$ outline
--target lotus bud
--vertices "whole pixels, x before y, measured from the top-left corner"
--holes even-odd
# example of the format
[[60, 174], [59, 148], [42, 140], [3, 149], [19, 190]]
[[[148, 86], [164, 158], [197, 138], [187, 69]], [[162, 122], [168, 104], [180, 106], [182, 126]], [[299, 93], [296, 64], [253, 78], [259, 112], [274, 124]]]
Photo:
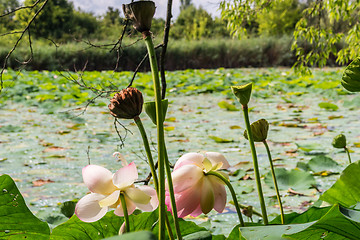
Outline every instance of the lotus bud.
[[249, 206], [245, 207], [243, 210], [242, 208], [242, 213], [246, 216], [250, 218], [252, 218], [253, 214], [253, 208], [252, 206]]
[[152, 20], [155, 12], [155, 3], [152, 1], [136, 1], [138, 2], [133, 2], [129, 4], [123, 4], [123, 11], [126, 18], [133, 21], [133, 27], [138, 31], [142, 33], [145, 32], [149, 32], [151, 27]]
[[125, 221], [124, 221], [119, 230], [119, 231], [118, 235], [122, 235], [122, 234], [126, 233], [126, 225]]
[[251, 95], [252, 87], [252, 83], [248, 83], [248, 84], [237, 86], [232, 86], [231, 88], [233, 93], [238, 99], [240, 103], [244, 106], [246, 106], [248, 103], [250, 99]]
[[134, 118], [139, 116], [142, 111], [143, 101], [143, 97], [141, 92], [135, 88], [131, 87], [124, 89], [117, 93], [115, 95], [110, 101], [110, 104], [108, 105], [110, 112], [113, 116], [117, 118], [128, 119], [134, 119]]
[[[145, 111], [155, 125], [157, 125], [156, 114], [156, 103], [153, 101], [149, 102], [146, 102], [144, 105]], [[162, 121], [166, 120], [165, 119], [166, 114], [168, 106], [168, 100], [166, 99], [164, 99], [161, 101], [162, 105], [162, 109], [163, 113], [162, 116], [163, 120]]]
[[[251, 124], [251, 129], [253, 136], [254, 143], [255, 142], [262, 142], [267, 139], [267, 137], [269, 126], [269, 124], [265, 119], [261, 119]], [[247, 140], [248, 139], [247, 130], [245, 130], [244, 132], [244, 136]]]
[[333, 147], [336, 148], [345, 148], [346, 146], [346, 139], [345, 135], [341, 134], [340, 134], [335, 137], [334, 138], [332, 142]]

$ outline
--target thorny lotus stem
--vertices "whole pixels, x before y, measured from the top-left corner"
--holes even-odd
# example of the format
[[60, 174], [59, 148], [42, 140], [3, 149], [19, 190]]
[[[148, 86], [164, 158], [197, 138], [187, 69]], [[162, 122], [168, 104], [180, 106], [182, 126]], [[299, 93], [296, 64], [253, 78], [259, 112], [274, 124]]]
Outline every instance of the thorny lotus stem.
[[248, 113], [248, 107], [247, 105], [243, 105], [242, 110], [243, 108], [244, 117], [247, 131], [248, 135], [248, 138], [251, 150], [253, 161], [255, 178], [256, 180], [258, 194], [264, 223], [266, 225], [268, 224], [268, 220], [267, 215], [265, 203], [261, 185], [260, 174], [258, 164], [257, 156], [252, 134]]
[[244, 221], [242, 217], [242, 215], [237, 199], [235, 192], [231, 184], [227, 178], [225, 177], [220, 173], [214, 171], [210, 171], [205, 174], [207, 175], [212, 175], [217, 177], [223, 181], [226, 184], [230, 191], [232, 196], [233, 200], [238, 216], [240, 223], [240, 224], [243, 228], [245, 226]]
[[156, 172], [156, 170], [151, 152], [149, 143], [146, 132], [143, 125], [141, 120], [139, 117], [135, 117], [134, 120], [137, 125], [140, 132], [143, 140], [144, 146], [149, 164], [151, 172], [153, 178], [156, 191], [159, 192], [158, 179]]
[[352, 163], [350, 155], [350, 153], [347, 147], [344, 147], [345, 150], [348, 156], [349, 163], [351, 164]]
[[163, 123], [161, 97], [161, 93], [159, 75], [155, 51], [150, 32], [143, 32], [145, 43], [148, 51], [150, 64], [152, 73], [154, 91], [156, 106], [157, 133], [158, 158], [159, 186], [159, 239], [165, 239], [165, 218], [166, 214], [165, 195], [165, 165], [164, 142], [165, 144], [164, 135], [164, 128]]
[[120, 197], [121, 205], [123, 209], [124, 216], [125, 222], [125, 228], [127, 233], [130, 232], [130, 223], [128, 214], [127, 209], [125, 198], [123, 194], [124, 193], [120, 193]]
[[165, 167], [168, 183], [168, 188], [170, 196], [172, 213], [174, 219], [175, 229], [177, 234], [178, 240], [182, 240], [182, 237], [179, 224], [178, 222], [177, 209], [176, 204], [175, 197], [172, 180], [171, 173], [170, 165], [166, 149], [166, 146], [164, 146], [165, 152]]
[[265, 146], [269, 160], [271, 169], [272, 176], [274, 184], [274, 186], [276, 193], [279, 206], [281, 214], [281, 222], [283, 225], [285, 221], [285, 217], [283, 208], [280, 193], [279, 195], [279, 191], [276, 177], [275, 173], [272, 159], [269, 147], [266, 140], [263, 141], [263, 142]]
[[[140, 118], [139, 117], [135, 117], [134, 120], [138, 127], [141, 134], [143, 140], [144, 146], [149, 163], [150, 168], [152, 176], [154, 180], [154, 183], [157, 194], [159, 194], [159, 187], [157, 175], [156, 170], [151, 152], [149, 143], [145, 129]], [[168, 231], [170, 240], [171, 239], [174, 239], [169, 220], [168, 221], [167, 215], [165, 215], [166, 227]]]

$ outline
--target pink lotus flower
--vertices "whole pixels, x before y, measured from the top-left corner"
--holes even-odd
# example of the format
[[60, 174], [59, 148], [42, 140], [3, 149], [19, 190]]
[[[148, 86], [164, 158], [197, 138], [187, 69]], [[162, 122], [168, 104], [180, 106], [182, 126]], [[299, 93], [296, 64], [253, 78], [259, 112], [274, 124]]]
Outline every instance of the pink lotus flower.
[[[207, 172], [227, 168], [231, 166], [222, 154], [214, 152], [208, 152], [204, 155], [197, 153], [188, 153], [179, 158], [175, 165], [172, 175], [176, 204], [179, 217], [184, 217], [190, 214], [191, 216], [195, 217], [203, 213], [208, 214], [213, 208], [220, 213], [224, 210], [226, 203], [226, 191], [222, 181], [214, 175], [206, 175]], [[170, 198], [167, 191], [166, 204], [170, 210]]]
[[82, 172], [83, 178], [85, 184], [91, 192], [91, 193], [80, 199], [75, 208], [75, 213], [79, 219], [85, 222], [93, 222], [102, 218], [107, 212], [109, 208], [115, 208], [114, 213], [119, 216], [123, 216], [124, 214], [120, 199], [120, 193], [124, 195], [127, 209], [129, 216], [136, 208], [136, 207], [144, 211], [153, 211], [158, 205], [158, 201], [156, 191], [152, 188], [148, 186], [141, 186], [135, 187], [134, 182], [138, 177], [137, 168], [133, 162], [128, 165], [119, 169], [114, 175], [106, 168], [96, 165], [89, 165], [83, 168]]

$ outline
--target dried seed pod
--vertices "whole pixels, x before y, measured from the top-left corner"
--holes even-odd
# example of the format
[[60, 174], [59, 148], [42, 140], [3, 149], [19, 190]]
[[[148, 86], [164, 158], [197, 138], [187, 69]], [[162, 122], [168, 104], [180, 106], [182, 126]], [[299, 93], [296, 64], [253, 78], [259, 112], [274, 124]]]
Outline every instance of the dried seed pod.
[[126, 18], [133, 21], [133, 25], [136, 30], [142, 33], [150, 31], [152, 20], [156, 9], [155, 4], [153, 1], [136, 1], [138, 2], [133, 2], [129, 4], [123, 4], [123, 11]]
[[138, 89], [131, 87], [119, 91], [121, 92], [117, 93], [116, 93], [114, 97], [110, 100], [110, 104], [108, 105], [110, 112], [113, 116], [117, 118], [128, 119], [132, 119], [138, 116], [139, 116], [142, 111], [143, 102], [143, 98], [142, 94]]

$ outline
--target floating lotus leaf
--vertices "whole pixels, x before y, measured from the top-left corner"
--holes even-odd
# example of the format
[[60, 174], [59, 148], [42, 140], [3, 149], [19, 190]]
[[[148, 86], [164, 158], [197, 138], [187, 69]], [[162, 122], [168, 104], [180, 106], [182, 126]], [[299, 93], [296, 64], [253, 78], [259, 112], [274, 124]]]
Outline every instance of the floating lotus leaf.
[[351, 92], [359, 92], [360, 90], [360, 57], [358, 57], [352, 62], [348, 65], [343, 74], [341, 83], [343, 87], [347, 90]]

